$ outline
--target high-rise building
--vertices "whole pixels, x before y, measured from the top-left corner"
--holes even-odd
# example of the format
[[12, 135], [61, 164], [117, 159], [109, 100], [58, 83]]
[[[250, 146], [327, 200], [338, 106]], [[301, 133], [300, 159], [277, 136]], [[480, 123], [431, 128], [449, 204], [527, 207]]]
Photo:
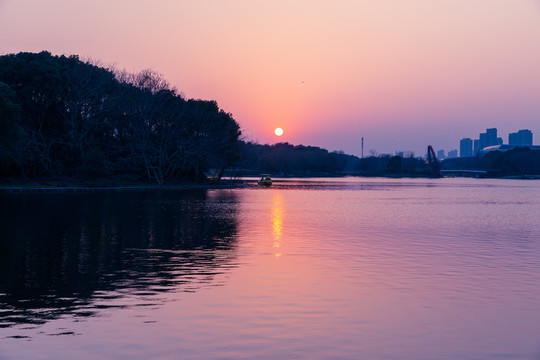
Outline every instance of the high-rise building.
[[508, 144], [511, 145], [516, 146], [514, 145], [519, 145], [519, 141], [518, 134], [517, 132], [515, 133], [509, 133], [508, 140]]
[[477, 155], [479, 151], [479, 139], [475, 139], [473, 142], [473, 155]]
[[478, 144], [478, 148], [476, 148], [476, 143], [475, 146], [475, 154], [479, 151], [480, 151], [486, 147], [497, 145], [501, 145], [502, 143], [502, 138], [497, 138], [497, 129], [495, 128], [489, 128], [491, 129], [486, 129], [486, 133], [480, 133], [479, 136]]
[[448, 158], [456, 158], [458, 155], [458, 153], [457, 149], [455, 149], [448, 151], [447, 159]]
[[473, 143], [472, 139], [468, 138], [464, 138], [460, 140], [460, 157], [468, 157], [473, 156]]
[[488, 146], [487, 143], [488, 145], [487, 137], [487, 133], [480, 133], [479, 136], [479, 146], [478, 150], [480, 151], [484, 148]]
[[510, 133], [509, 136], [509, 145], [520, 146], [532, 146], [533, 141], [532, 140], [532, 135], [533, 135], [531, 131], [527, 129], [522, 129], [524, 130], [520, 130], [516, 133]]
[[486, 129], [487, 141], [487, 145], [485, 146], [490, 146], [497, 145], [497, 129], [495, 128], [489, 128], [491, 129]]
[[445, 152], [442, 148], [441, 150], [438, 150], [436, 155], [437, 157], [437, 159], [444, 159], [445, 157]]

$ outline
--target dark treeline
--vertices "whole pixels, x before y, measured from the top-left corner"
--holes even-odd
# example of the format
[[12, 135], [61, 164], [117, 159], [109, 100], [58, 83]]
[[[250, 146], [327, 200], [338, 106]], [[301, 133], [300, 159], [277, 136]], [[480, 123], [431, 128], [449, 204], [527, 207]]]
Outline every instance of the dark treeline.
[[29, 178], [63, 177], [76, 178], [96, 178], [123, 175], [138, 181], [145, 179], [158, 184], [179, 180], [199, 181], [204, 178], [205, 171], [210, 168], [221, 170], [230, 166], [239, 159], [238, 139], [241, 131], [232, 116], [220, 109], [215, 101], [186, 100], [161, 77], [148, 69], [137, 74], [114, 71], [82, 61], [76, 56], [54, 56], [47, 52], [10, 54], [0, 58], [0, 177]]
[[243, 160], [239, 163], [239, 167], [249, 172], [262, 172], [287, 176], [311, 176], [335, 174], [351, 173], [355, 171], [359, 164], [360, 159], [356, 156], [344, 154], [343, 152], [329, 152], [328, 150], [312, 146], [297, 145], [295, 146], [288, 143], [280, 143], [273, 145], [264, 145], [248, 142], [242, 142], [240, 146]]
[[385, 154], [377, 156], [373, 154], [365, 158], [345, 154], [341, 151], [333, 152], [317, 147], [299, 145], [295, 146], [287, 143], [280, 143], [273, 145], [261, 145], [248, 142], [249, 143], [241, 143], [241, 152], [243, 157], [239, 167], [251, 173], [267, 173], [288, 176], [306, 176], [339, 175], [345, 174], [369, 176], [430, 176], [429, 171], [424, 160], [417, 158], [412, 154], [406, 157], [389, 155]]
[[433, 176], [428, 168], [425, 160], [421, 158], [415, 157], [412, 152], [407, 156], [403, 157], [398, 155], [392, 156], [393, 155], [383, 154], [378, 156], [372, 155], [366, 158], [361, 159], [358, 169], [358, 174], [366, 176], [398, 176], [428, 177]]

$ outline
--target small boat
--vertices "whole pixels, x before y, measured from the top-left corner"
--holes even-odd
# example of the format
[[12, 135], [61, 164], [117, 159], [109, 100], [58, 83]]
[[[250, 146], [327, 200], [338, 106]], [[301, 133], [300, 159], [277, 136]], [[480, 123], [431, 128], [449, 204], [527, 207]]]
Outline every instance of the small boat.
[[215, 183], [219, 182], [220, 178], [220, 177], [217, 171], [211, 171], [213, 170], [206, 172], [205, 175], [207, 179], [210, 183]]
[[258, 185], [265, 186], [270, 186], [272, 185], [272, 181], [269, 175], [263, 174], [258, 182]]

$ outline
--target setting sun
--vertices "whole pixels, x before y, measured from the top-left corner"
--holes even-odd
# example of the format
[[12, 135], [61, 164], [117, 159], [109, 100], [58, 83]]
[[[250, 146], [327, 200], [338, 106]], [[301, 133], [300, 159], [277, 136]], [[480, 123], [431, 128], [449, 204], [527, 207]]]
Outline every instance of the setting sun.
[[283, 134], [283, 129], [278, 127], [278, 128], [275, 129], [275, 135], [278, 136], [282, 136]]

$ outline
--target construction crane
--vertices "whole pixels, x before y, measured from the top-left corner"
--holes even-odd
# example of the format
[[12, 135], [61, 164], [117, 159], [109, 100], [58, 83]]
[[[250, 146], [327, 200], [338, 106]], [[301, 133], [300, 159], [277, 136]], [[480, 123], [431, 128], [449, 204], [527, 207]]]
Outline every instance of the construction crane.
[[427, 152], [427, 164], [430, 171], [433, 177], [442, 177], [440, 167], [440, 165], [437, 159], [434, 151], [431, 145], [428, 145]]

